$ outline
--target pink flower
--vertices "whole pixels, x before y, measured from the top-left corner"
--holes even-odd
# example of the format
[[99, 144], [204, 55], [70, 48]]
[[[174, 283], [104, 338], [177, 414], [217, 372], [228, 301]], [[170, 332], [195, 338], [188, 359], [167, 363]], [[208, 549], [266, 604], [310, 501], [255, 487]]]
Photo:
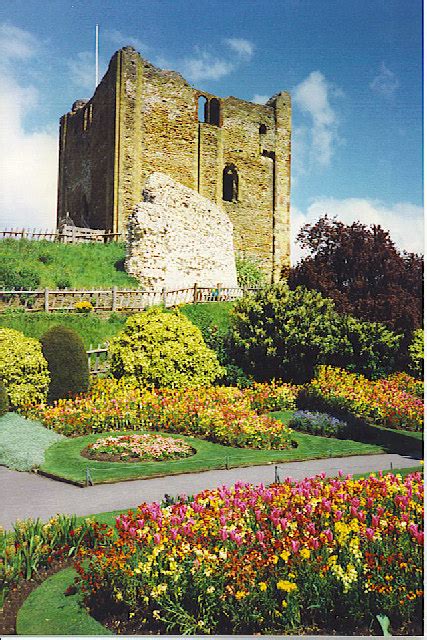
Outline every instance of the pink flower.
[[258, 530], [255, 535], [256, 535], [256, 537], [259, 542], [263, 542], [265, 535], [262, 531]]
[[373, 529], [368, 527], [367, 529], [366, 527], [366, 537], [369, 539], [367, 540], [372, 540], [374, 536], [375, 533]]
[[160, 544], [161, 540], [161, 535], [157, 533], [153, 535], [153, 541], [156, 545]]
[[291, 548], [293, 553], [297, 553], [300, 547], [300, 545], [299, 541], [292, 540], [291, 543]]

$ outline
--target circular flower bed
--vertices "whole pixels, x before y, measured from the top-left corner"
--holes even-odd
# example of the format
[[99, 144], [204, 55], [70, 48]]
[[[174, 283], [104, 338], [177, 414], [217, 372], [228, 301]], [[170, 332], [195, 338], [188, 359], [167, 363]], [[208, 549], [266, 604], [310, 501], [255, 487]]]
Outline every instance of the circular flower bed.
[[122, 462], [160, 461], [171, 460], [187, 457], [194, 454], [195, 450], [181, 439], [150, 434], [133, 434], [128, 435], [104, 437], [89, 445], [82, 453], [85, 457], [101, 461]]

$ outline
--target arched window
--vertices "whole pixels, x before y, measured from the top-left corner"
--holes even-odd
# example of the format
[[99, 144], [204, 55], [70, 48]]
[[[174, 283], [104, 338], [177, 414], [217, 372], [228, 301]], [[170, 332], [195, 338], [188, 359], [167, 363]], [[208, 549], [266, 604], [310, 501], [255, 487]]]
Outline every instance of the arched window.
[[261, 135], [265, 135], [267, 132], [267, 128], [265, 124], [261, 124], [259, 127], [259, 134]]
[[213, 97], [210, 101], [209, 116], [209, 120], [210, 124], [218, 126], [220, 125], [220, 104], [218, 99], [214, 98]]
[[208, 122], [208, 101], [206, 97], [204, 96], [199, 96], [198, 101], [198, 121], [204, 123], [204, 122]]
[[236, 167], [233, 165], [226, 165], [223, 171], [223, 200], [230, 202], [238, 202], [238, 173]]

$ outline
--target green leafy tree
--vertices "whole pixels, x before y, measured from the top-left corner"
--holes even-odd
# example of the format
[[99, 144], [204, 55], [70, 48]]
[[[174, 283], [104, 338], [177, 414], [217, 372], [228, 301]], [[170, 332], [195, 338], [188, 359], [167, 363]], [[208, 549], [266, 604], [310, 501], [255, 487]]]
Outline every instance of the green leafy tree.
[[40, 341], [27, 337], [20, 332], [12, 329], [0, 328], [0, 378], [5, 386], [9, 397], [11, 408], [20, 408], [30, 404], [45, 402], [50, 379], [46, 360], [43, 356]]
[[143, 385], [158, 387], [189, 387], [208, 386], [224, 373], [214, 352], [205, 345], [201, 332], [180, 312], [168, 313], [159, 308], [154, 307], [143, 313], [132, 315], [119, 335], [110, 341], [111, 371], [116, 378], [125, 378]]
[[409, 369], [413, 375], [420, 379], [424, 378], [423, 377], [424, 369], [424, 333], [423, 329], [417, 329], [413, 334], [412, 341], [408, 348], [409, 358]]
[[316, 365], [338, 361], [344, 357], [348, 358], [351, 353], [351, 346], [345, 335], [342, 319], [336, 311], [333, 301], [324, 298], [317, 292], [300, 287], [292, 291], [285, 283], [279, 283], [254, 295], [247, 296], [238, 302], [232, 312], [231, 344], [238, 364], [257, 379], [281, 378], [298, 382], [303, 382], [311, 378]]
[[351, 346], [351, 352], [347, 360], [343, 358], [343, 365], [350, 371], [361, 373], [370, 378], [379, 378], [387, 376], [396, 369], [397, 362], [402, 335], [396, 334], [380, 323], [364, 322], [351, 316], [344, 317], [345, 334]]
[[89, 387], [89, 380], [88, 359], [82, 338], [73, 329], [60, 325], [56, 325], [47, 330], [41, 339], [43, 354], [47, 361], [51, 379], [49, 387], [48, 398], [49, 403], [61, 398], [70, 397], [87, 391]]
[[265, 274], [262, 270], [259, 260], [250, 256], [236, 255], [236, 265], [238, 284], [241, 287], [254, 288], [263, 286], [267, 283]]
[[345, 316], [338, 313], [333, 302], [315, 291], [300, 287], [292, 290], [285, 284], [281, 283], [252, 296], [248, 296], [238, 302], [232, 314], [232, 326], [230, 340], [236, 363], [257, 379], [282, 378], [300, 383], [309, 380], [313, 375], [315, 367], [320, 364], [331, 364], [375, 378], [388, 374], [394, 370], [401, 337], [395, 334], [380, 323], [363, 322], [350, 316]]

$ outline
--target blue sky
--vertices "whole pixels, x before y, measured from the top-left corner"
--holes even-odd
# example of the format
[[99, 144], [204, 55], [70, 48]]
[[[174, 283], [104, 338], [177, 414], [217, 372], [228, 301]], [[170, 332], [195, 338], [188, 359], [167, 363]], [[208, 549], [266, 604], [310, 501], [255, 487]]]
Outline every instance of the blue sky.
[[292, 194], [293, 235], [305, 221], [313, 222], [325, 211], [347, 222], [358, 219], [366, 223], [379, 223], [389, 230], [401, 249], [422, 251], [422, 0], [138, 0], [14, 0], [3, 4], [0, 26], [0, 169], [3, 175], [0, 187], [0, 225], [54, 227], [55, 213], [58, 119], [77, 98], [91, 96], [94, 86], [94, 26], [99, 22], [101, 70], [105, 69], [113, 52], [130, 43], [155, 65], [179, 70], [193, 85], [221, 96], [231, 95], [260, 102], [280, 90], [290, 91], [293, 99]]

